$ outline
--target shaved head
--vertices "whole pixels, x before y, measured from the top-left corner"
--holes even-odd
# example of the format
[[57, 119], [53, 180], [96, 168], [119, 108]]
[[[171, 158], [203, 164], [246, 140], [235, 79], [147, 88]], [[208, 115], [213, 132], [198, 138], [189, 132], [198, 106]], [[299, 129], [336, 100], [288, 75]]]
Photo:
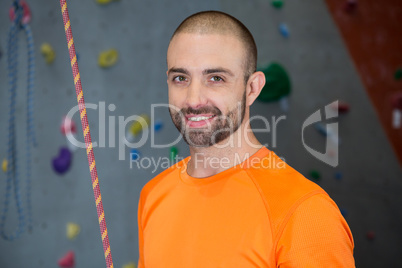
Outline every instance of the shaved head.
[[242, 42], [245, 51], [244, 55], [244, 79], [246, 84], [249, 77], [256, 71], [257, 57], [257, 48], [253, 37], [250, 32], [239, 20], [228, 14], [218, 11], [204, 11], [192, 15], [185, 19], [178, 27], [172, 36], [171, 40], [177, 35], [181, 33], [206, 34], [217, 34], [233, 36]]

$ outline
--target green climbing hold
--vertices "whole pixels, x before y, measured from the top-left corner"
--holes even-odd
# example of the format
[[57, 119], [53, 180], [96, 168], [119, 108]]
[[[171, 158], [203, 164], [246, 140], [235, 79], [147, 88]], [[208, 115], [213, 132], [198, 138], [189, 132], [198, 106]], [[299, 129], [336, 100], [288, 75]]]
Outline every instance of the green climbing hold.
[[291, 86], [290, 79], [285, 69], [279, 64], [274, 62], [266, 67], [260, 69], [265, 75], [266, 83], [261, 92], [258, 98], [261, 101], [267, 102], [274, 101], [278, 100], [285, 96], [289, 95], [291, 90]]
[[178, 148], [174, 146], [173, 145], [170, 149], [170, 160], [171, 162], [175, 162], [178, 160], [176, 159], [178, 152]]
[[399, 68], [395, 73], [394, 76], [396, 81], [397, 80], [401, 80], [402, 78], [402, 68]]
[[284, 4], [282, 0], [273, 0], [272, 2], [272, 6], [278, 9], [282, 8], [283, 4]]
[[314, 170], [313, 169], [310, 173], [310, 177], [315, 181], [319, 181], [321, 177], [320, 173], [318, 171]]

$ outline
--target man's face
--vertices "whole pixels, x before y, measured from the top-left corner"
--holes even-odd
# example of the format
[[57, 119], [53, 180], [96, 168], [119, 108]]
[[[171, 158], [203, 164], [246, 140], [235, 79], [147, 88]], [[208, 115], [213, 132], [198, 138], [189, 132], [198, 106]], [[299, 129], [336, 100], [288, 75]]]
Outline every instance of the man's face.
[[169, 110], [174, 124], [181, 133], [188, 144], [195, 147], [208, 147], [221, 142], [225, 140], [238, 129], [244, 118], [246, 97], [244, 77], [244, 66], [245, 52], [242, 43], [234, 37], [229, 35], [207, 34], [202, 35], [196, 34], [180, 33], [173, 38], [170, 44], [167, 56], [168, 72], [169, 102], [170, 106]]

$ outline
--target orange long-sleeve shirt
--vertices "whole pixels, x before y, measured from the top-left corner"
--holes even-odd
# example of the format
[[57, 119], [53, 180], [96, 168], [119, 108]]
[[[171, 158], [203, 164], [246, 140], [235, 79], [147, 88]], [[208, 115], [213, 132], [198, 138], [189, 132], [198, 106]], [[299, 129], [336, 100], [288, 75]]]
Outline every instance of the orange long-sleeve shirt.
[[140, 199], [138, 213], [139, 239], [139, 268], [157, 268], [170, 267], [174, 268], [239, 267], [354, 267], [353, 250], [354, 245], [352, 235], [348, 226], [335, 203], [319, 186], [305, 178], [265, 147], [242, 163], [211, 177], [201, 179], [190, 177], [185, 170], [188, 158], [164, 171], [144, 186]]

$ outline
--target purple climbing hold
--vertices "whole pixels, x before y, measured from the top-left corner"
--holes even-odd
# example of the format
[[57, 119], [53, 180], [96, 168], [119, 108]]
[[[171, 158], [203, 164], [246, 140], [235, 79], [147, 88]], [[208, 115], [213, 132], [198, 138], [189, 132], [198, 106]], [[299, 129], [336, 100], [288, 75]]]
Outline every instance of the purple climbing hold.
[[52, 161], [53, 167], [56, 173], [57, 172], [59, 174], [63, 174], [66, 172], [67, 172], [70, 167], [72, 159], [72, 154], [70, 150], [66, 147], [61, 147], [59, 151], [59, 155], [53, 158]]

